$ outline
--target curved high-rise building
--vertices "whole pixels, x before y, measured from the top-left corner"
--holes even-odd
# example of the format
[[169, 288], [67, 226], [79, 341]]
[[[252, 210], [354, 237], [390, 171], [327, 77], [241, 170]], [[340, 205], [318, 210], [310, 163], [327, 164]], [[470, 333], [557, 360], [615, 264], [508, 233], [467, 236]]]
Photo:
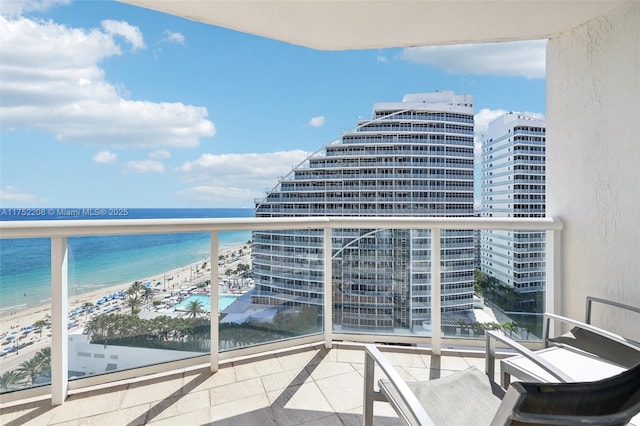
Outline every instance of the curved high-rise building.
[[[472, 97], [448, 91], [406, 95], [402, 102], [375, 103], [371, 120], [360, 120], [355, 128], [310, 156], [287, 176], [263, 199], [256, 202], [255, 217], [304, 216], [473, 216], [474, 122]], [[342, 229], [333, 231], [333, 317], [335, 328], [386, 331], [402, 328], [418, 331], [430, 322], [431, 291], [430, 258], [430, 230], [367, 229]], [[322, 259], [323, 237], [322, 230], [254, 231], [253, 242], [254, 302], [278, 306], [322, 305], [324, 280]], [[474, 240], [472, 231], [451, 231], [442, 231], [442, 309], [444, 313], [472, 309], [473, 295]]]

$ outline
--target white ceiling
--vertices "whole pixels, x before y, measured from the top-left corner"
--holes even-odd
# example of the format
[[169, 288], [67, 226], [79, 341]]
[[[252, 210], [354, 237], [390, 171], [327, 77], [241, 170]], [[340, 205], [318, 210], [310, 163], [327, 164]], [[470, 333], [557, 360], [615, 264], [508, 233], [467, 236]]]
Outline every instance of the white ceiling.
[[519, 40], [547, 38], [579, 25], [628, 0], [118, 0], [123, 2], [230, 29], [254, 34], [316, 49], [325, 50], [360, 49]]

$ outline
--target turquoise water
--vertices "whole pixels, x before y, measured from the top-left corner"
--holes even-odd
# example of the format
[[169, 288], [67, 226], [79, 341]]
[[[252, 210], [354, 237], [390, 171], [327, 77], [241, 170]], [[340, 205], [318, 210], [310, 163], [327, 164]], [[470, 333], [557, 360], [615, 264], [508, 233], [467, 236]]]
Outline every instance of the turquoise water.
[[[73, 237], [68, 239], [69, 296], [139, 280], [196, 262], [203, 261], [210, 256], [210, 240], [208, 232], [185, 234], [121, 235], [101, 237]], [[49, 303], [51, 295], [50, 264], [50, 240], [45, 238], [25, 239], [0, 239], [0, 313], [17, 310]], [[254, 212], [250, 209], [142, 209], [131, 211], [133, 218], [228, 217], [252, 217]], [[231, 246], [245, 243], [251, 239], [251, 231], [219, 232], [219, 244], [221, 251]]]
[[[192, 295], [172, 308], [179, 310], [186, 310], [186, 306], [191, 302], [195, 300], [199, 300], [202, 304], [207, 313], [210, 313], [210, 306], [211, 300], [209, 295]], [[219, 312], [221, 312], [239, 298], [236, 296], [227, 296], [219, 296], [218, 303], [218, 308]]]

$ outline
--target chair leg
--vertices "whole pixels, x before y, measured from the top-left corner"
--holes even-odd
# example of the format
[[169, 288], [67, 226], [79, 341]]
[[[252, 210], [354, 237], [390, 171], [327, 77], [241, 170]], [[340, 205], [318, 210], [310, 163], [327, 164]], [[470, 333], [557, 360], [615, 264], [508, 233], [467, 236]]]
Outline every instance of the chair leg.
[[363, 410], [363, 426], [372, 426], [373, 424], [374, 387], [374, 379], [375, 363], [372, 357], [365, 351], [364, 376]]
[[511, 381], [510, 376], [510, 374], [503, 371], [502, 373], [501, 371], [501, 384], [502, 388], [506, 390], [509, 386]]

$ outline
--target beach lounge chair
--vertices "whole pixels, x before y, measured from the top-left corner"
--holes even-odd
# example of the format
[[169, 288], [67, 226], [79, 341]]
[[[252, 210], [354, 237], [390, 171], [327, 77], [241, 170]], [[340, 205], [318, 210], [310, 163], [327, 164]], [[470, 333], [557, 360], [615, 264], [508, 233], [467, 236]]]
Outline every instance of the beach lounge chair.
[[[365, 351], [364, 394], [363, 425], [368, 426], [373, 424], [373, 401], [388, 401], [404, 423], [410, 425], [457, 425], [483, 425], [545, 424], [568, 425], [580, 424], [591, 425], [619, 425], [628, 423], [633, 416], [640, 412], [640, 364], [615, 376], [592, 382], [574, 383], [513, 383], [506, 393], [486, 375], [474, 367], [441, 379], [410, 383], [405, 382], [380, 351], [374, 345], [366, 345]], [[374, 390], [374, 373], [377, 366], [385, 377], [378, 381], [379, 391]]]

